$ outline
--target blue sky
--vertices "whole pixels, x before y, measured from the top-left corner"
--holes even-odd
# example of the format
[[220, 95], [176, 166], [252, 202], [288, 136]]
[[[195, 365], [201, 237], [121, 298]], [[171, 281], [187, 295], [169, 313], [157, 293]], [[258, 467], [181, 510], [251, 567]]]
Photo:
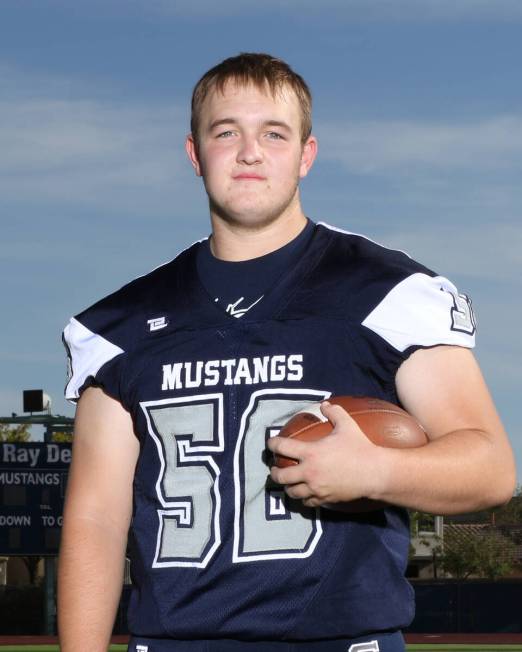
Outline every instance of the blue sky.
[[22, 389], [43, 387], [52, 398], [55, 413], [74, 414], [62, 397], [66, 366], [59, 335], [69, 316], [138, 275], [173, 257], [181, 249], [209, 232], [206, 198], [185, 157], [182, 144], [188, 130], [190, 90], [201, 74], [223, 58], [244, 51], [266, 51], [284, 58], [308, 80], [314, 94], [314, 130], [319, 140], [319, 158], [301, 189], [306, 214], [405, 250], [431, 268], [448, 277], [473, 298], [479, 325], [477, 355], [515, 448], [520, 481], [522, 470], [522, 447], [520, 405], [522, 348], [520, 334], [522, 282], [522, 85], [519, 78], [522, 59], [522, 3], [517, 0], [266, 0], [262, 3], [239, 0], [103, 0], [1, 0], [0, 7], [0, 265], [3, 314], [0, 347], [0, 415], [21, 412]]

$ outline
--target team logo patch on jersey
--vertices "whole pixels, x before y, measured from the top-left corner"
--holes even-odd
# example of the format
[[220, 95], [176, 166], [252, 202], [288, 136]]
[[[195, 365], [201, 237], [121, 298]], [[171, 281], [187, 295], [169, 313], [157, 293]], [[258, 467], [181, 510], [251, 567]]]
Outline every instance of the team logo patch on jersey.
[[160, 317], [148, 319], [147, 321], [150, 333], [164, 328], [169, 324], [168, 319], [164, 316]]
[[148, 645], [137, 645], [136, 648], [136, 652], [148, 652], [149, 648]]
[[227, 304], [226, 312], [232, 316], [236, 318], [240, 318], [256, 305], [262, 300], [264, 295], [263, 295], [249, 305], [241, 305], [244, 300], [244, 297], [240, 297], [236, 302]]

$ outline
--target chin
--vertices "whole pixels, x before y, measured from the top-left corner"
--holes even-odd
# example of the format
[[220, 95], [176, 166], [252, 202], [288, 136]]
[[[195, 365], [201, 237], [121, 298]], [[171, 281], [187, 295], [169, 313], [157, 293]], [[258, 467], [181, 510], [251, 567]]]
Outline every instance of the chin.
[[246, 227], [256, 230], [260, 230], [274, 223], [285, 215], [295, 198], [295, 195], [288, 200], [277, 205], [267, 205], [263, 206], [259, 201], [251, 202], [252, 201], [237, 202], [230, 204], [218, 205], [213, 202], [210, 203], [211, 212], [218, 216], [221, 220], [231, 225]]
[[246, 227], [255, 230], [260, 230], [273, 224], [281, 217], [281, 213], [272, 213], [252, 211], [240, 211], [231, 212], [225, 215], [220, 215], [224, 221], [231, 225]]

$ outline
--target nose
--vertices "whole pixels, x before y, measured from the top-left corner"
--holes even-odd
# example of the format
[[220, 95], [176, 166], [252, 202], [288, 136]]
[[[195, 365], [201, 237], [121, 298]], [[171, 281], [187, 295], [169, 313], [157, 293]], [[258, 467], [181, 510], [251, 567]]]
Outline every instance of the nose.
[[237, 162], [252, 165], [262, 161], [262, 151], [257, 139], [253, 136], [244, 135], [241, 140], [237, 155]]

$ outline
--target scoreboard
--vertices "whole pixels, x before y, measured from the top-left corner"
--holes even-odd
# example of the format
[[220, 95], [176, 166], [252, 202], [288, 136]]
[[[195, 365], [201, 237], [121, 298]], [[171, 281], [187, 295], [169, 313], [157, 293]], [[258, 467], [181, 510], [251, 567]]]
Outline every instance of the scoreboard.
[[58, 551], [62, 521], [63, 507], [68, 471], [71, 459], [71, 443], [20, 442], [10, 443], [2, 442], [0, 446], [0, 555], [12, 556], [17, 555], [36, 555], [41, 556], [56, 555]]

